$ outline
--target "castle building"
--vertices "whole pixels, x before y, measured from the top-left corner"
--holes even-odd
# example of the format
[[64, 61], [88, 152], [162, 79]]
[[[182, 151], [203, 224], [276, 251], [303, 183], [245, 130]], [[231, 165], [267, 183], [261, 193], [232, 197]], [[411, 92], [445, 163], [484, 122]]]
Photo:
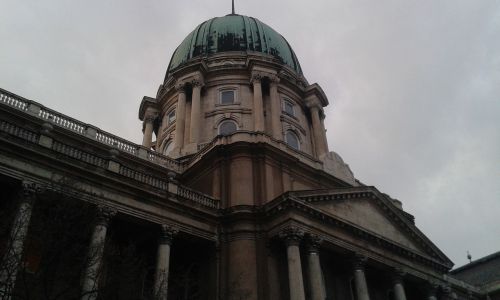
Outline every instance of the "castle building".
[[482, 287], [456, 279], [448, 273], [454, 264], [415, 225], [413, 216], [403, 210], [401, 202], [356, 179], [348, 166], [338, 154], [329, 150], [325, 132], [324, 109], [330, 102], [318, 84], [310, 84], [303, 75], [298, 58], [284, 37], [258, 19], [233, 13], [202, 22], [184, 39], [173, 54], [164, 79], [154, 97], [143, 97], [138, 117], [143, 123], [143, 142], [138, 145], [5, 90], [0, 90], [0, 182], [2, 193], [0, 295], [5, 299], [39, 299], [42, 294], [48, 299], [123, 299], [355, 299], [359, 300], [378, 299], [487, 299]]

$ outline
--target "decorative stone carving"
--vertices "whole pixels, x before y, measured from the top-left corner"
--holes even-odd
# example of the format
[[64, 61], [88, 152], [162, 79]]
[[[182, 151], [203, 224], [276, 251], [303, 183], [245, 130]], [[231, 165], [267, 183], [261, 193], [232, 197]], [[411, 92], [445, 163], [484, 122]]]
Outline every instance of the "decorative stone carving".
[[368, 259], [365, 255], [357, 253], [356, 253], [353, 259], [352, 260], [352, 266], [354, 270], [362, 270], [364, 271], [366, 263]]
[[99, 205], [97, 208], [97, 225], [101, 225], [106, 227], [109, 225], [109, 221], [117, 214], [117, 210], [113, 208]]
[[20, 191], [21, 200], [27, 202], [32, 203], [36, 197], [37, 194], [43, 193], [46, 189], [45, 187], [39, 184], [33, 182], [27, 181], [23, 181], [22, 183], [22, 187]]
[[278, 84], [280, 81], [280, 77], [276, 75], [270, 75], [266, 76], [268, 77], [271, 82], [271, 83]]
[[175, 86], [176, 91], [180, 93], [185, 93], [185, 83], [183, 82], [179, 83], [176, 83]]
[[317, 235], [312, 234], [308, 236], [307, 245], [307, 251], [310, 253], [318, 253], [321, 245], [324, 239]]
[[253, 85], [256, 82], [260, 83], [264, 76], [263, 75], [261, 72], [252, 72], [251, 76], [251, 80], [250, 80]]
[[407, 272], [402, 269], [398, 268], [397, 268], [393, 270], [392, 277], [391, 277], [393, 284], [402, 284], [403, 282], [403, 278], [406, 276]]
[[191, 85], [194, 87], [200, 87], [204, 86], [204, 83], [202, 79], [197, 77], [197, 78], [192, 79], [191, 81]]
[[295, 226], [291, 226], [286, 228], [285, 228], [279, 233], [279, 237], [284, 240], [287, 245], [299, 245], [304, 236], [304, 231], [300, 228]]
[[154, 121], [157, 117], [157, 115], [155, 114], [149, 114], [145, 116], [144, 119], [144, 123], [153, 123]]
[[161, 225], [160, 239], [159, 243], [162, 244], [166, 244], [171, 245], [172, 241], [174, 237], [180, 231], [175, 226], [164, 224]]

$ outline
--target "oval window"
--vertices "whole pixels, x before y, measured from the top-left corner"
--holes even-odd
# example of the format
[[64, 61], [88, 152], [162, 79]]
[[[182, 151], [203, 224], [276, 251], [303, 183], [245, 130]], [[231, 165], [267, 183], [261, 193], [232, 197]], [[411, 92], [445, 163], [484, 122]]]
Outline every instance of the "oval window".
[[229, 135], [237, 131], [237, 127], [236, 123], [232, 121], [226, 120], [227, 121], [223, 121], [219, 126], [219, 135]]

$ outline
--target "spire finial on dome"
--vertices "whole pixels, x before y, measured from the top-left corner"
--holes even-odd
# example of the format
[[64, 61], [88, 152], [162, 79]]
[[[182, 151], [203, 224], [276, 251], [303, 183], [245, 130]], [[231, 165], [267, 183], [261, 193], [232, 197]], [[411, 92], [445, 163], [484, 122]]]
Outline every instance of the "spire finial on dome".
[[232, 13], [234, 16], [235, 12], [234, 0], [232, 0]]

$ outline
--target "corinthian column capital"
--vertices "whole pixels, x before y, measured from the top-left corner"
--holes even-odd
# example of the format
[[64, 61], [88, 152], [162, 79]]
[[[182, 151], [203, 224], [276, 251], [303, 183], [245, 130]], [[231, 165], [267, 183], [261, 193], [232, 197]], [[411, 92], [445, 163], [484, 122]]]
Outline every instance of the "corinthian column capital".
[[250, 80], [252, 84], [257, 83], [261, 83], [261, 81], [263, 78], [264, 77], [262, 73], [260, 72], [252, 72], [251, 76], [251, 80]]
[[284, 240], [287, 245], [287, 246], [294, 245], [299, 245], [304, 236], [304, 232], [301, 228], [294, 226], [289, 226], [291, 227], [287, 227], [280, 231], [279, 236], [282, 240]]
[[162, 224], [160, 230], [160, 244], [166, 244], [171, 245], [173, 239], [177, 234], [179, 231], [177, 227], [170, 225], [166, 224]]
[[99, 205], [97, 208], [97, 224], [100, 225], [107, 227], [108, 226], [111, 219], [117, 214], [117, 210], [113, 208]]
[[366, 263], [368, 259], [366, 256], [358, 253], [356, 253], [352, 260], [352, 266], [354, 270], [364, 270]]
[[24, 201], [31, 202], [29, 203], [33, 202], [36, 197], [36, 195], [41, 193], [45, 191], [46, 189], [45, 187], [39, 184], [33, 182], [27, 181], [23, 181], [22, 183], [22, 187], [20, 191], [20, 198]]
[[321, 236], [310, 234], [307, 240], [307, 251], [310, 253], [318, 253], [321, 245], [323, 242], [323, 238], [319, 237]]

